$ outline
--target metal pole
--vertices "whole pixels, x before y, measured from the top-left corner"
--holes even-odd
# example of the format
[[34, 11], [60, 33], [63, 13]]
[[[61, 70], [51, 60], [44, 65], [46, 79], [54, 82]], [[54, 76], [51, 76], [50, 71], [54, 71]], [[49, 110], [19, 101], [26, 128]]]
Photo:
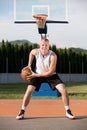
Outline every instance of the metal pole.
[[6, 73], [8, 73], [8, 57], [6, 57]]
[[84, 64], [82, 60], [82, 75], [84, 72]]

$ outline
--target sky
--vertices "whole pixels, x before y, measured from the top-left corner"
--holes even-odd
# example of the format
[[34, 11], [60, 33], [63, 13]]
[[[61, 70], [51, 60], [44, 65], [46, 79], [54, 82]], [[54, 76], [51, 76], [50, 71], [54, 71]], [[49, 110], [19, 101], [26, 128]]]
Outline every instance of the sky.
[[[48, 30], [48, 38], [50, 41], [51, 45], [54, 44], [58, 47], [61, 48], [65, 48], [73, 47], [87, 49], [87, 13], [87, 0], [68, 0], [68, 18], [69, 24], [47, 24]], [[20, 40], [25, 39], [30, 41], [33, 43], [39, 43], [40, 39], [40, 35], [38, 34], [37, 25], [35, 24], [15, 24], [14, 21], [14, 0], [0, 0], [0, 42], [3, 40], [13, 41], [14, 40]]]

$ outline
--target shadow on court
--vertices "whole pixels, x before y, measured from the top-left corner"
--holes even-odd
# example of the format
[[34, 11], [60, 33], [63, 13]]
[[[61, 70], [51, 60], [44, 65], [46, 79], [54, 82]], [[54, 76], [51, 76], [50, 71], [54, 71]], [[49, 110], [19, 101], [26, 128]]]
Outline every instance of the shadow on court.
[[23, 120], [16, 120], [15, 117], [7, 117], [3, 116], [1, 117], [0, 118], [0, 130], [87, 130], [87, 116], [79, 116], [75, 118], [77, 119], [73, 120], [70, 120], [65, 117], [60, 116], [62, 117], [57, 116], [59, 117], [27, 117]]

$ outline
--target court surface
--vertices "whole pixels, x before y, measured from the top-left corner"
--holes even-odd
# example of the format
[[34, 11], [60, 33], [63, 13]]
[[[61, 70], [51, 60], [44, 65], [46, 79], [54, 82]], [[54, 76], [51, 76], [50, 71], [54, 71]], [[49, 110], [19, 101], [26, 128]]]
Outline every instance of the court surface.
[[87, 100], [70, 100], [70, 104], [72, 112], [76, 117], [76, 119], [74, 120], [70, 120], [65, 117], [65, 112], [64, 107], [62, 101], [63, 100], [54, 100], [56, 99], [48, 100], [49, 99], [43, 100], [37, 100], [31, 99], [30, 103], [26, 110], [25, 117], [25, 119], [23, 120], [16, 120], [15, 118], [19, 111], [22, 103], [22, 100], [0, 100], [0, 130], [74, 130], [87, 130]]

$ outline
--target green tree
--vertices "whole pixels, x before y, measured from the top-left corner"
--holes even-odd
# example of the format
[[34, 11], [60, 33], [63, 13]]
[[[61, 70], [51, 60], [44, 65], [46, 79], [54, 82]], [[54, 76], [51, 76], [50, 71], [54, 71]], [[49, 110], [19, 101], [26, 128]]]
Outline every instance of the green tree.
[[10, 44], [7, 40], [6, 42], [6, 71], [10, 73], [11, 73], [13, 67], [12, 64], [13, 66], [12, 62], [13, 64], [12, 59], [13, 59], [12, 54], [12, 50], [11, 45], [12, 47], [11, 42]]
[[1, 69], [1, 73], [6, 73], [6, 49], [4, 41], [2, 41], [1, 50], [1, 59], [0, 66], [2, 70]]
[[20, 73], [21, 69], [21, 61], [20, 57], [19, 48], [18, 44], [15, 44], [14, 49], [14, 54], [15, 52], [14, 57], [14, 66], [15, 64], [14, 72], [19, 73]]

